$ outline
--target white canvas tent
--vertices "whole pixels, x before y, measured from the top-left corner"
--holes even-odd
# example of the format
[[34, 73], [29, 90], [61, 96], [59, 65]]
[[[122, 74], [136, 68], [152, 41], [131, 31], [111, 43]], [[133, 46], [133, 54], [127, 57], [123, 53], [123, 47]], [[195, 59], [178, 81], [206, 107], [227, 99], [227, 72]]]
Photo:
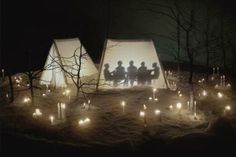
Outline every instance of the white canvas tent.
[[[77, 73], [79, 66], [79, 57], [81, 49], [82, 51], [82, 55], [83, 55], [81, 63], [81, 68], [80, 75], [82, 82], [90, 81], [93, 79], [97, 80], [97, 76], [98, 72], [92, 60], [84, 48], [81, 44], [80, 40], [77, 38], [74, 38], [70, 39], [55, 39], [50, 49], [48, 56], [46, 60], [45, 66], [44, 66], [46, 70], [44, 70], [41, 76], [40, 83], [41, 84], [51, 85], [55, 87], [64, 87], [68, 85], [69, 84], [73, 83], [71, 75], [69, 75], [65, 71], [65, 70], [72, 74], [73, 74], [73, 78], [77, 79], [74, 77]], [[76, 58], [74, 55], [75, 53], [77, 56]]]
[[[168, 88], [168, 83], [164, 76], [162, 67], [159, 60], [154, 44], [152, 40], [122, 40], [108, 39], [105, 43], [104, 49], [100, 65], [99, 72], [97, 88], [127, 88], [140, 85], [141, 76], [140, 74], [139, 67], [141, 67], [141, 62], [144, 62], [144, 67], [146, 67], [146, 71], [145, 76], [142, 76], [142, 78], [146, 79], [141, 85], [150, 86], [154, 88]], [[119, 80], [119, 83], [114, 83], [114, 78], [117, 71], [118, 63], [120, 60], [122, 65], [125, 72], [124, 80]], [[131, 60], [136, 68], [137, 72], [136, 71], [137, 76], [134, 76], [133, 83], [129, 80], [129, 75], [128, 77], [129, 72], [128, 68]], [[157, 65], [159, 71], [159, 75], [157, 78], [153, 78], [154, 75], [153, 64]], [[110, 80], [106, 75], [110, 76]], [[123, 69], [122, 68], [118, 68], [118, 70]]]

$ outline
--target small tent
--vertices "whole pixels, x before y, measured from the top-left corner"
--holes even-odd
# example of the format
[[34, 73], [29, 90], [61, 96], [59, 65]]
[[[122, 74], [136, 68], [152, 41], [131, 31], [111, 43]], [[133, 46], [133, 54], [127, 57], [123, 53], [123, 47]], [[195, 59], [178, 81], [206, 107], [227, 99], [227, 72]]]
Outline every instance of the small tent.
[[[82, 82], [91, 81], [92, 79], [96, 80], [97, 78], [98, 71], [89, 55], [81, 44], [80, 40], [77, 38], [73, 38], [71, 39], [58, 39], [54, 40], [52, 45], [49, 51], [44, 68], [46, 69], [42, 72], [42, 73], [40, 81], [40, 84], [51, 85], [55, 87], [65, 87], [69, 84], [73, 84], [73, 80], [77, 80], [77, 75], [80, 63], [81, 63], [80, 74], [80, 75]], [[81, 56], [82, 54], [81, 62], [79, 56]]]
[[162, 67], [159, 60], [154, 44], [152, 40], [121, 40], [109, 39], [106, 40], [99, 69], [97, 88], [127, 88], [135, 86], [150, 86], [154, 88], [168, 88], [167, 81], [164, 76]]

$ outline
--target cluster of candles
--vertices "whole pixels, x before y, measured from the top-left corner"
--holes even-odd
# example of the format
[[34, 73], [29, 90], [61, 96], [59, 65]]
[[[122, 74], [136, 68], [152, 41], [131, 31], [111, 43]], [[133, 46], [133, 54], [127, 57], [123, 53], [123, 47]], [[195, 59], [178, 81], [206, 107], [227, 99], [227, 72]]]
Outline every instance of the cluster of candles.
[[183, 96], [181, 92], [182, 91], [178, 91], [178, 96], [181, 97]]
[[213, 71], [213, 75], [212, 73], [213, 76], [218, 75], [219, 75], [219, 73], [220, 67], [213, 67], [212, 69]]
[[86, 104], [86, 102], [83, 103], [82, 108], [85, 109], [89, 109], [91, 105], [91, 100], [89, 99]]
[[20, 84], [22, 81], [22, 77], [20, 76], [16, 77], [14, 77], [16, 84], [17, 82], [17, 87], [18, 87], [22, 86]]
[[40, 109], [36, 108], [34, 114], [33, 112], [33, 117], [38, 117], [42, 115], [42, 111], [41, 113]]
[[80, 119], [78, 122], [79, 125], [82, 126], [87, 124], [90, 123], [91, 120], [88, 118], [84, 118], [86, 119]]
[[154, 88], [152, 93], [152, 97], [149, 97], [149, 101], [150, 100], [158, 101], [158, 98], [156, 96], [157, 89], [155, 88]]
[[203, 78], [199, 80], [198, 79], [198, 83], [202, 83], [206, 80]]
[[25, 97], [23, 100], [24, 103], [26, 103], [30, 102], [30, 98], [29, 97]]
[[70, 92], [71, 94], [71, 90], [69, 89], [65, 89], [65, 90], [62, 94], [62, 95], [67, 96], [68, 96], [69, 100], [71, 99]]
[[[147, 107], [144, 103], [143, 105], [143, 109], [142, 111], [141, 109], [139, 114], [141, 118], [143, 118], [144, 127], [147, 127], [147, 123], [146, 114]], [[155, 109], [157, 110], [154, 110], [154, 114], [160, 118], [161, 121], [161, 115], [160, 117], [161, 111], [159, 109]]]
[[173, 74], [169, 69], [168, 71], [166, 70], [163, 72], [165, 73], [165, 77], [172, 76]]

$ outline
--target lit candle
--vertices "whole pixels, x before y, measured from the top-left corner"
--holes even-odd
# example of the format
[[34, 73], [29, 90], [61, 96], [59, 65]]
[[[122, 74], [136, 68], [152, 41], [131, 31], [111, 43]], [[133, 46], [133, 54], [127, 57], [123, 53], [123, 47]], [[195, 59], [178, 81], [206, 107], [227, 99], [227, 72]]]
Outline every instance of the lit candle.
[[182, 103], [178, 102], [176, 105], [177, 110], [178, 108], [178, 113], [180, 114], [181, 113]]
[[52, 126], [54, 123], [54, 116], [49, 116], [49, 118]]
[[62, 120], [65, 120], [66, 115], [65, 114], [66, 104], [65, 103], [61, 103], [61, 110]]
[[33, 117], [37, 117], [42, 115], [42, 111], [41, 113], [40, 109], [36, 108], [34, 114], [33, 112]]
[[190, 110], [190, 103], [191, 102], [187, 101], [187, 110]]
[[91, 104], [91, 100], [89, 99], [87, 103], [88, 103], [88, 110], [90, 108]]
[[61, 104], [59, 103], [57, 104], [58, 110], [58, 119], [61, 120]]
[[125, 105], [126, 105], [125, 101], [122, 101], [121, 104], [123, 110], [123, 114], [125, 110]]
[[2, 75], [3, 81], [5, 78], [5, 71], [6, 70], [2, 69]]
[[229, 112], [231, 110], [231, 106], [230, 105], [226, 105], [228, 106], [225, 106], [224, 111], [225, 116], [226, 115], [228, 111]]
[[145, 111], [140, 111], [140, 117], [144, 118], [143, 119], [144, 125], [144, 127], [147, 127], [146, 116], [146, 115]]
[[220, 92], [218, 92], [217, 95], [218, 98], [222, 98], [223, 96], [224, 95]]
[[203, 96], [207, 96], [207, 94], [206, 90], [203, 90], [202, 94]]
[[156, 88], [154, 88], [153, 91], [153, 100], [155, 100], [155, 98]]
[[146, 110], [147, 108], [147, 107], [144, 103], [143, 105], [143, 109]]
[[161, 120], [161, 116], [160, 115], [161, 111], [158, 109], [157, 108], [154, 112], [157, 117], [158, 115], [160, 122]]
[[196, 115], [197, 117], [197, 111], [196, 113], [197, 109], [197, 106], [196, 108], [197, 103], [198, 102], [194, 101], [194, 119], [197, 119]]

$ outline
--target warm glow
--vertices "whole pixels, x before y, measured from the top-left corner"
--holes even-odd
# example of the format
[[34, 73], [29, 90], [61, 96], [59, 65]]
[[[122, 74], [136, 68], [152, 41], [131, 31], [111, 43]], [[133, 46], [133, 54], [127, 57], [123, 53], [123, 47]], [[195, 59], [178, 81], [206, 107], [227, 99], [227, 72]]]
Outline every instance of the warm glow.
[[177, 110], [178, 109], [181, 109], [182, 105], [182, 103], [178, 102], [176, 105]]
[[217, 95], [218, 98], [222, 98], [223, 96], [224, 95], [220, 92], [218, 92]]
[[123, 107], [126, 105], [125, 101], [122, 101], [121, 103], [121, 107], [122, 105]]
[[49, 116], [49, 118], [52, 125], [54, 122], [54, 116]]
[[43, 115], [42, 114], [42, 111], [41, 113], [40, 109], [36, 108], [34, 113], [33, 114], [34, 117], [39, 116]]
[[207, 96], [207, 94], [206, 90], [203, 90], [202, 94], [203, 96]]
[[143, 109], [146, 110], [147, 108], [147, 107], [144, 103], [143, 105]]
[[228, 82], [227, 87], [230, 88], [231, 86], [230, 82], [229, 84]]
[[229, 105], [225, 106], [225, 110], [228, 111], [232, 110], [231, 109], [231, 107], [232, 106]]
[[61, 103], [61, 108], [64, 109], [66, 108], [66, 104], [65, 103]]
[[92, 103], [91, 102], [90, 98], [88, 101], [88, 104]]
[[25, 103], [26, 103], [30, 102], [30, 98], [26, 97], [23, 99], [24, 104]]
[[156, 88], [154, 88], [153, 90], [154, 94], [156, 92]]
[[140, 111], [140, 116], [143, 117], [145, 116], [145, 112], [144, 111]]
[[159, 115], [161, 111], [157, 109], [153, 112], [157, 115]]
[[169, 108], [171, 111], [173, 109], [173, 105], [170, 105]]
[[156, 101], [158, 101], [158, 98], [153, 99]]
[[44, 93], [41, 95], [44, 97], [47, 95]]
[[149, 100], [152, 100], [152, 97], [149, 97]]
[[84, 118], [86, 119], [80, 119], [78, 122], [78, 123], [80, 126], [83, 125], [90, 123], [91, 120], [88, 118]]

